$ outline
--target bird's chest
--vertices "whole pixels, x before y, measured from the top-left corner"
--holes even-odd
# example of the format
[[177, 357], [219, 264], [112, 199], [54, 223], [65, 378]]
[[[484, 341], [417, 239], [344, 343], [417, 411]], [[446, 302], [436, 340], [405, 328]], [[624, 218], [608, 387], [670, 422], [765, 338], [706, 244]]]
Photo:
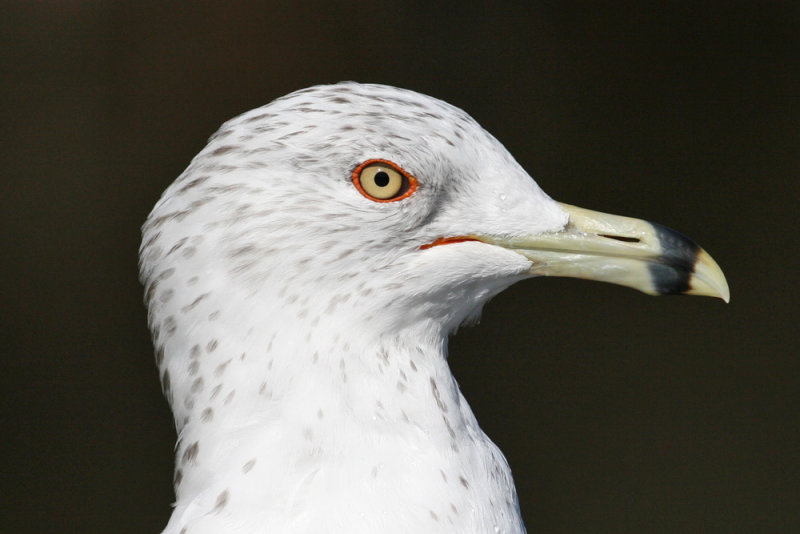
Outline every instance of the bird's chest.
[[357, 532], [356, 524], [366, 532], [466, 532], [515, 533], [524, 532], [511, 473], [503, 455], [482, 431], [442, 358], [438, 366], [415, 363], [413, 358], [402, 359], [395, 353], [387, 360], [378, 360], [385, 368], [351, 373], [346, 382], [336, 385], [340, 394], [328, 397], [338, 399], [324, 410], [324, 417], [308, 421], [305, 430], [295, 434], [304, 435], [302, 445], [298, 447], [298, 471], [295, 475], [294, 495], [287, 504], [290, 509], [302, 502], [304, 512], [296, 515], [297, 532], [318, 532], [322, 525], [337, 525], [327, 531]]
[[[503, 455], [481, 430], [441, 357], [432, 365], [422, 354], [384, 356], [379, 349], [367, 365], [352, 357], [309, 365], [302, 372], [292, 371], [293, 380], [277, 380], [281, 368], [273, 368], [265, 387], [252, 387], [253, 399], [238, 395], [230, 406], [243, 402], [259, 408], [248, 424], [233, 432], [226, 432], [217, 444], [201, 438], [198, 453], [185, 465], [176, 514], [175, 526], [208, 527], [208, 532], [359, 533], [457, 532], [462, 533], [523, 533], [512, 477]], [[192, 430], [203, 431], [202, 425], [191, 425], [184, 431], [186, 443], [193, 442]]]
[[397, 432], [388, 435], [361, 435], [361, 439], [350, 441], [346, 449], [331, 451], [312, 447], [297, 457], [297, 470], [293, 475], [295, 482], [285, 485], [292, 488], [284, 502], [284, 510], [289, 511], [290, 532], [447, 532], [467, 532], [516, 533], [524, 531], [519, 516], [514, 487], [508, 467], [501, 453], [481, 432], [450, 435], [445, 428], [445, 436], [426, 436], [411, 422], [407, 433]]

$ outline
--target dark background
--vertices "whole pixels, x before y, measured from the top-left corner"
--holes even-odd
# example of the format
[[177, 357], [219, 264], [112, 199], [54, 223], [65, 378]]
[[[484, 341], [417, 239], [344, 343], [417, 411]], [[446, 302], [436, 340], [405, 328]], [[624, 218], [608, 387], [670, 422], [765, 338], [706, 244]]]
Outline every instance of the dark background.
[[653, 298], [613, 286], [571, 280], [541, 279], [518, 284], [488, 304], [479, 327], [462, 330], [451, 342], [451, 366], [483, 427], [506, 454], [515, 475], [523, 514], [530, 532], [800, 532], [800, 360], [798, 356], [798, 179], [800, 168], [800, 9], [796, 2], [720, 2], [644, 4], [541, 2], [515, 8], [466, 2], [346, 2], [250, 3], [246, 2], [64, 1], [3, 3], [0, 20], [1, 304], [1, 532], [160, 532], [170, 515], [173, 437], [172, 417], [160, 393], [137, 275], [138, 228], [159, 196], [224, 120], [306, 85], [344, 80], [388, 83], [433, 95], [463, 108], [502, 141], [550, 196], [576, 205], [658, 221], [691, 235], [718, 260], [731, 282], [732, 304], [702, 298]]

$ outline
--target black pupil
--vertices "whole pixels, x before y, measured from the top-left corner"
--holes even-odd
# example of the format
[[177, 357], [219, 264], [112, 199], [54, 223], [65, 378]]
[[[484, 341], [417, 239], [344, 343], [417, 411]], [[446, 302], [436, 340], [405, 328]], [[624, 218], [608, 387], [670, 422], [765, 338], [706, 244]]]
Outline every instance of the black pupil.
[[381, 171], [375, 174], [374, 179], [375, 184], [379, 187], [384, 187], [388, 185], [390, 181], [389, 175], [385, 171]]

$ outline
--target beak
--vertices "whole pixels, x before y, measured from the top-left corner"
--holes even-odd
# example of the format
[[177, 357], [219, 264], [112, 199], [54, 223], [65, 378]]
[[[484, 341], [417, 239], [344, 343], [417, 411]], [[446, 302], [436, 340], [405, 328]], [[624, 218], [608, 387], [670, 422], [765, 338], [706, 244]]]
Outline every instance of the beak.
[[557, 276], [587, 279], [612, 283], [633, 288], [652, 295], [681, 294], [712, 296], [729, 302], [729, 288], [724, 275], [712, 257], [687, 237], [661, 225], [637, 219], [596, 212], [564, 204], [559, 204], [569, 215], [569, 221], [565, 228], [557, 232], [510, 238], [476, 236], [479, 240], [515, 251], [533, 262], [530, 274], [536, 276]]

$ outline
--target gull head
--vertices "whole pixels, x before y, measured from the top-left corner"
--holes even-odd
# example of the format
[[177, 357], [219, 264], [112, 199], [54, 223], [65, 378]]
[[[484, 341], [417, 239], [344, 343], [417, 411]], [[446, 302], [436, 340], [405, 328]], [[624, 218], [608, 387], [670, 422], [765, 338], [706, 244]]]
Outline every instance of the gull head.
[[551, 200], [496, 139], [458, 108], [431, 97], [387, 86], [343, 83], [300, 90], [225, 123], [177, 181], [165, 193], [145, 225], [141, 270], [151, 296], [164, 273], [179, 272], [182, 283], [223, 288], [244, 305], [271, 308], [273, 313], [318, 322], [345, 320], [364, 330], [401, 329], [409, 322], [421, 322], [446, 333], [477, 313], [486, 300], [517, 280], [537, 275], [585, 277], [628, 285], [646, 292], [716, 294], [727, 300], [725, 279], [711, 258], [685, 237], [649, 223], [574, 208]]
[[[544, 193], [499, 142], [462, 110], [434, 98], [388, 86], [342, 83], [299, 90], [225, 123], [159, 200], [143, 227], [140, 269], [163, 389], [172, 407], [179, 435], [175, 480], [177, 504], [167, 532], [196, 531], [289, 531], [405, 532], [430, 530], [435, 522], [448, 520], [457, 531], [523, 532], [511, 476], [502, 455], [481, 432], [446, 365], [446, 336], [462, 323], [476, 317], [485, 301], [515, 282], [535, 276], [567, 276], [616, 283], [651, 294], [699, 294], [728, 298], [727, 283], [715, 261], [687, 237], [654, 223], [595, 212], [556, 202]], [[362, 482], [342, 487], [341, 481], [355, 477]]]

